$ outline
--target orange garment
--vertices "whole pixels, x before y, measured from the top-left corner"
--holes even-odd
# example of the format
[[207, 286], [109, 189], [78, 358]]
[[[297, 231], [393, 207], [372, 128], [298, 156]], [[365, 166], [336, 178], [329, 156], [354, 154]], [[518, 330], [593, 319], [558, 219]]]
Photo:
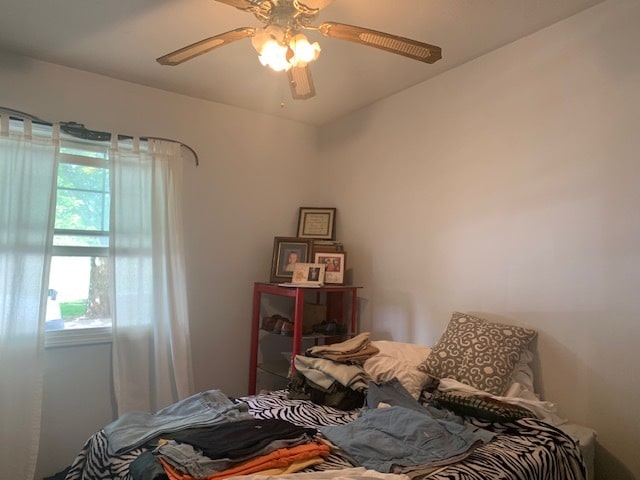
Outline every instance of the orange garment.
[[320, 464], [320, 463], [324, 462], [324, 458], [319, 456], [303, 460], [295, 461], [288, 466], [284, 468], [273, 468], [259, 471], [254, 474], [257, 475], [263, 475], [265, 476], [286, 474], [295, 473], [305, 469], [305, 468]]
[[[233, 467], [216, 473], [198, 480], [220, 480], [232, 476], [252, 474], [264, 470], [276, 468], [285, 468], [296, 462], [321, 457], [329, 456], [330, 452], [328, 445], [311, 442], [307, 443], [288, 448], [284, 448], [278, 449], [268, 454], [258, 456], [240, 463]], [[170, 480], [197, 480], [189, 474], [184, 473], [177, 469], [167, 462], [160, 455], [159, 459]]]

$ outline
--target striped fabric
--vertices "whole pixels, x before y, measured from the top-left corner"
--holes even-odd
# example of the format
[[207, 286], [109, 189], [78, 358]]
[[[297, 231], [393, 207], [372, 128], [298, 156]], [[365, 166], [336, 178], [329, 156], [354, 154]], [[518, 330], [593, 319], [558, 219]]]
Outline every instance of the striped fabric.
[[[432, 474], [427, 478], [435, 480], [478, 480], [495, 479], [508, 480], [525, 479], [548, 480], [585, 480], [586, 472], [581, 452], [575, 441], [555, 427], [533, 418], [520, 419], [507, 423], [494, 423], [468, 418], [476, 426], [491, 430], [499, 434], [494, 441], [475, 449], [471, 455], [459, 463]], [[358, 414], [357, 410], [347, 412], [301, 400], [288, 400], [286, 390], [243, 398], [248, 403], [251, 413], [258, 418], [281, 418], [301, 426], [313, 427], [344, 424], [354, 420]], [[70, 468], [66, 480], [134, 480], [129, 473], [129, 465], [145, 448], [140, 448], [119, 456], [108, 456], [106, 438], [102, 430], [90, 437]], [[311, 471], [322, 471], [356, 466], [350, 460], [346, 452], [334, 451], [326, 461], [309, 469]]]

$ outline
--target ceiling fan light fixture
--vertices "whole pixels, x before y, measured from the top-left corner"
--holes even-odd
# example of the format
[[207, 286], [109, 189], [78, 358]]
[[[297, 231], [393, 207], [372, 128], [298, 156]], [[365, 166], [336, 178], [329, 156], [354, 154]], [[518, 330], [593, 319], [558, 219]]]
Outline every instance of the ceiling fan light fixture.
[[293, 57], [291, 61], [294, 66], [305, 66], [309, 63], [317, 59], [321, 51], [321, 49], [318, 42], [310, 43], [304, 35], [299, 33], [292, 37], [289, 45], [294, 53]]
[[271, 25], [263, 29], [257, 29], [252, 39], [252, 44], [258, 54], [261, 64], [269, 67], [276, 71], [288, 70], [290, 68], [286, 59], [287, 47], [283, 45], [284, 32], [277, 26]]
[[269, 42], [264, 45], [261, 53], [259, 55], [259, 61], [263, 66], [267, 66], [277, 72], [290, 70], [291, 65], [287, 60], [287, 48], [275, 42]]
[[311, 44], [303, 34], [299, 33], [287, 40], [287, 34], [279, 27], [275, 25], [270, 25], [263, 29], [257, 29], [252, 39], [252, 44], [259, 56], [259, 60], [263, 66], [267, 66], [276, 71], [287, 71], [294, 66], [299, 67], [304, 66], [318, 58], [321, 49], [317, 42]]

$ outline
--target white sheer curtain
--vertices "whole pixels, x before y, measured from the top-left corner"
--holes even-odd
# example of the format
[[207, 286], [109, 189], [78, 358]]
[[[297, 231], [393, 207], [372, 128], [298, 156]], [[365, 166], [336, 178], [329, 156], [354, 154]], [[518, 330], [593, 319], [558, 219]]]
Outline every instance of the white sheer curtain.
[[0, 117], [0, 445], [0, 466], [3, 478], [32, 479], [35, 472], [39, 441], [42, 397], [44, 319], [46, 306], [46, 287], [48, 280], [48, 258], [53, 225], [57, 155], [56, 136], [34, 134], [30, 120], [22, 121], [23, 133], [10, 133], [8, 116]]
[[193, 393], [182, 235], [181, 195], [183, 161], [180, 154], [180, 145], [172, 142], [148, 140], [148, 151], [140, 151], [138, 142], [134, 140], [132, 148], [126, 148], [114, 140], [110, 152], [112, 164], [111, 191], [112, 195], [110, 233], [112, 290], [113, 358], [114, 389], [119, 414], [129, 411], [154, 411]]

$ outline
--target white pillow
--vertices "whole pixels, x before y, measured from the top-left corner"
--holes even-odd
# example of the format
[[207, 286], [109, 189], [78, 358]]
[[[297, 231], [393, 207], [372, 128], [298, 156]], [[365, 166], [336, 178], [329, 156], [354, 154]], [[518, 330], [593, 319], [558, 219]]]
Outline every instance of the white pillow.
[[[412, 396], [417, 400], [423, 388], [427, 383], [429, 376], [417, 368], [421, 365], [432, 351], [430, 347], [409, 343], [381, 340], [369, 343], [379, 349], [379, 353], [366, 360], [363, 365], [364, 370], [374, 382], [379, 383], [389, 381], [396, 377]], [[503, 396], [521, 396], [523, 391], [534, 393], [534, 375], [530, 365], [534, 357], [530, 349], [526, 349], [511, 376], [512, 383]]]
[[506, 397], [519, 396], [522, 391], [528, 391], [535, 395], [534, 384], [534, 373], [530, 366], [534, 358], [533, 352], [529, 349], [526, 349], [520, 357], [519, 361], [511, 375], [511, 384], [507, 389], [503, 395]]
[[381, 340], [379, 341], [371, 341], [371, 345], [379, 349], [379, 353], [367, 359], [363, 365], [364, 370], [374, 382], [379, 383], [389, 381], [396, 378], [414, 398], [418, 399], [424, 386], [428, 379], [428, 375], [417, 368], [423, 363], [431, 352], [431, 348], [415, 344]]

